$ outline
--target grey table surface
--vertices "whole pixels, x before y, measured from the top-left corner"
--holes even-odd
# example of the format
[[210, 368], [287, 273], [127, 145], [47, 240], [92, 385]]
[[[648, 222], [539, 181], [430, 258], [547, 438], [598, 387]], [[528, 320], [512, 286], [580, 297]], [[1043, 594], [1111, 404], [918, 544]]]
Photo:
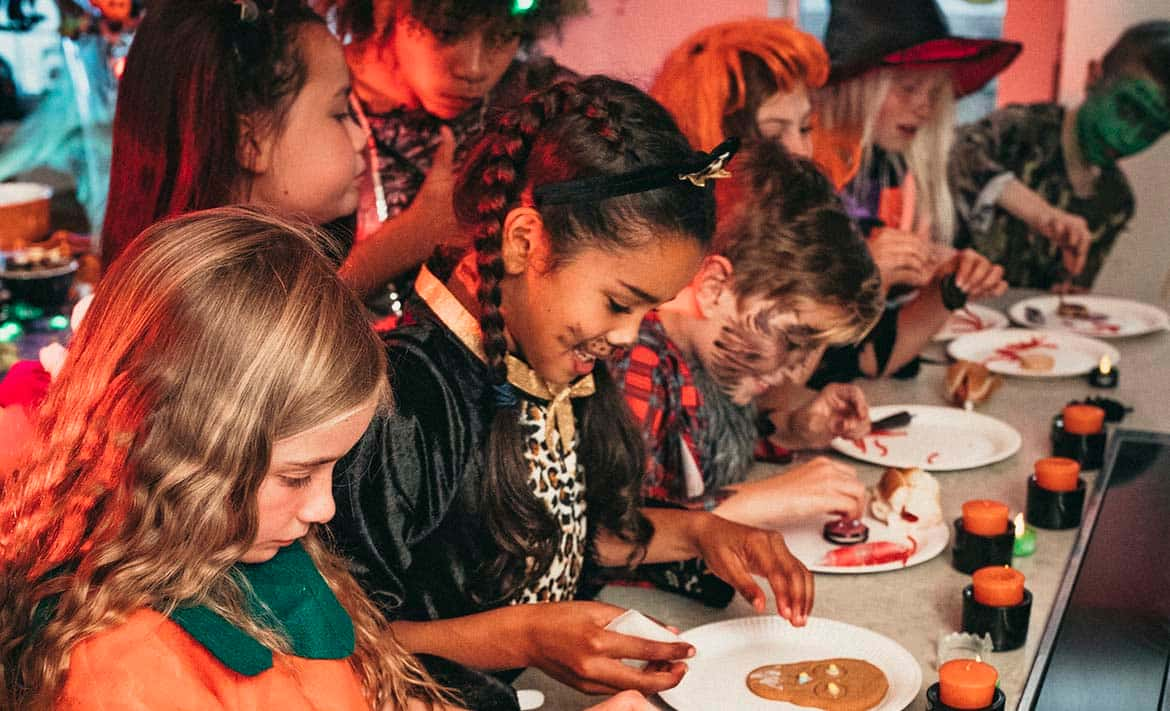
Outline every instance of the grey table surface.
[[[944, 514], [948, 522], [959, 516], [962, 502], [977, 498], [997, 499], [1008, 504], [1013, 513], [1024, 509], [1026, 491], [1025, 482], [1036, 459], [1050, 455], [1049, 430], [1051, 419], [1068, 401], [1092, 394], [1113, 397], [1135, 408], [1122, 425], [1128, 428], [1170, 431], [1170, 382], [1165, 365], [1170, 359], [1170, 333], [1163, 332], [1109, 341], [1121, 352], [1119, 388], [1105, 391], [1091, 388], [1083, 377], [1051, 379], [1010, 378], [978, 411], [1005, 421], [1021, 432], [1022, 444], [1018, 453], [1000, 463], [976, 469], [938, 473]], [[923, 687], [908, 709], [925, 709], [925, 688], [937, 680], [936, 645], [940, 636], [959, 629], [962, 589], [971, 579], [951, 567], [949, 546], [940, 556], [920, 565], [891, 572], [866, 575], [817, 575], [814, 615], [860, 626], [890, 637], [908, 650], [921, 664]], [[1037, 553], [1013, 563], [1024, 575], [1034, 598], [1028, 641], [1022, 649], [992, 654], [988, 661], [997, 668], [1010, 710], [1016, 707], [1077, 532], [1037, 530]], [[726, 609], [713, 609], [676, 595], [652, 589], [610, 586], [603, 590], [599, 599], [622, 607], [633, 608], [684, 630], [712, 622], [756, 614], [739, 595]], [[943, 365], [926, 363], [917, 378], [907, 381], [883, 380], [859, 382], [871, 404], [945, 404], [942, 398]], [[569, 688], [531, 668], [513, 684], [517, 689], [537, 689], [545, 695], [545, 711], [580, 710], [600, 700]], [[1035, 293], [1015, 290], [984, 304], [1002, 309]], [[855, 461], [861, 480], [873, 486], [881, 475], [882, 468]], [[946, 356], [942, 345], [932, 344], [923, 354], [939, 361]], [[772, 469], [759, 464], [752, 475], [768, 474]], [[1091, 483], [1097, 472], [1088, 472], [1085, 476]], [[661, 708], [670, 707], [655, 698]]]

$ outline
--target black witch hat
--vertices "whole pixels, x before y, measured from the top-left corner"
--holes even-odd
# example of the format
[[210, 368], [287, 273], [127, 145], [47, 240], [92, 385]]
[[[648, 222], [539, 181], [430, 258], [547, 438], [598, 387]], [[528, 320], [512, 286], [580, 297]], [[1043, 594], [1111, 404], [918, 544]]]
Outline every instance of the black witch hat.
[[824, 42], [830, 58], [829, 85], [841, 82], [882, 66], [930, 67], [944, 66], [952, 69], [956, 95], [962, 96], [975, 92], [1011, 63], [1023, 47], [1019, 42], [953, 36], [936, 0], [831, 0], [831, 10]]

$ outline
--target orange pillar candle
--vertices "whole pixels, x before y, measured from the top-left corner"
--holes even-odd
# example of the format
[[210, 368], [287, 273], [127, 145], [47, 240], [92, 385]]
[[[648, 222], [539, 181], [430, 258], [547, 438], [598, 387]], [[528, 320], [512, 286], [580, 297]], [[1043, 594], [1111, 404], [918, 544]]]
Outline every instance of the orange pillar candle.
[[963, 528], [970, 533], [983, 536], [996, 536], [1001, 535], [1007, 531], [1009, 510], [1007, 505], [1000, 502], [988, 500], [974, 500], [963, 503], [962, 510]]
[[1009, 607], [1017, 605], [1023, 601], [1024, 595], [1024, 575], [1018, 571], [1007, 566], [988, 566], [975, 571], [972, 578], [974, 599], [981, 604], [992, 607]]
[[1081, 465], [1075, 460], [1064, 457], [1048, 457], [1037, 460], [1035, 464], [1035, 476], [1037, 484], [1048, 491], [1059, 492], [1074, 491], [1077, 487]]
[[1104, 409], [1096, 406], [1081, 404], [1071, 404], [1063, 408], [1062, 415], [1064, 429], [1068, 434], [1083, 435], [1089, 435], [1096, 434], [1102, 431], [1105, 417]]
[[994, 667], [982, 662], [971, 659], [956, 659], [944, 663], [939, 669], [939, 699], [943, 704], [956, 709], [982, 709], [990, 706], [994, 698], [998, 675]]

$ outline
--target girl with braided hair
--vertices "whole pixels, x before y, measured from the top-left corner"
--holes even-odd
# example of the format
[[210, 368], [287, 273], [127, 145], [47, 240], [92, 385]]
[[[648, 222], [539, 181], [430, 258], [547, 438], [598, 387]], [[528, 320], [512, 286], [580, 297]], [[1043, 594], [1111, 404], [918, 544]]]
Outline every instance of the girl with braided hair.
[[[774, 590], [780, 615], [803, 625], [812, 602], [812, 577], [787, 550], [780, 535], [725, 521], [706, 512], [640, 508], [643, 446], [603, 362], [633, 342], [643, 315], [670, 298], [691, 279], [712, 236], [714, 205], [710, 186], [735, 149], [721, 145], [713, 155], [695, 155], [664, 109], [642, 92], [616, 80], [594, 77], [535, 93], [501, 119], [473, 149], [456, 186], [456, 213], [476, 245], [445, 284], [423, 269], [410, 312], [414, 321], [386, 338], [396, 410], [378, 418], [339, 468], [338, 514], [331, 527], [370, 594], [389, 611], [395, 633], [412, 652], [447, 658], [427, 666], [471, 699], [482, 693], [505, 697], [500, 708], [514, 708], [510, 690], [485, 672], [533, 665], [579, 689], [596, 693], [633, 688], [652, 693], [678, 684], [690, 646], [632, 638], [603, 629], [621, 609], [578, 600], [585, 568], [700, 558], [762, 611], [765, 598], [750, 573], [764, 575]], [[642, 671], [620, 663], [623, 657], [665, 662]]]
[[0, 709], [238, 711], [323, 709], [381, 711], [442, 701], [438, 688], [386, 630], [382, 614], [318, 534], [333, 512], [332, 466], [357, 440], [387, 395], [384, 354], [351, 292], [340, 282], [313, 231], [250, 209], [218, 208], [159, 223], [131, 243], [101, 283], [60, 376], [51, 386], [36, 423], [36, 442], [16, 469], [0, 472]]

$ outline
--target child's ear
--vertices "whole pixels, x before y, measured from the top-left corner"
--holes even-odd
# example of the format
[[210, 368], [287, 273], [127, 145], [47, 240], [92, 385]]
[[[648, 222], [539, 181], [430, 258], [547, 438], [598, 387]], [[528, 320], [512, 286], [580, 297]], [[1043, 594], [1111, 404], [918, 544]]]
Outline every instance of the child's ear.
[[710, 255], [705, 257], [696, 276], [692, 282], [695, 286], [695, 299], [703, 318], [709, 318], [716, 314], [723, 300], [734, 297], [731, 287], [733, 268], [729, 260], [721, 255]]
[[252, 117], [245, 116], [240, 119], [240, 131], [239, 142], [237, 146], [237, 160], [242, 167], [251, 173], [257, 175], [268, 172], [271, 164], [271, 147], [273, 142], [268, 138], [267, 134]]
[[510, 210], [504, 220], [501, 249], [505, 273], [509, 275], [522, 274], [535, 259], [542, 259], [547, 249], [547, 243], [544, 233], [543, 221], [538, 211], [530, 207], [521, 207]]

